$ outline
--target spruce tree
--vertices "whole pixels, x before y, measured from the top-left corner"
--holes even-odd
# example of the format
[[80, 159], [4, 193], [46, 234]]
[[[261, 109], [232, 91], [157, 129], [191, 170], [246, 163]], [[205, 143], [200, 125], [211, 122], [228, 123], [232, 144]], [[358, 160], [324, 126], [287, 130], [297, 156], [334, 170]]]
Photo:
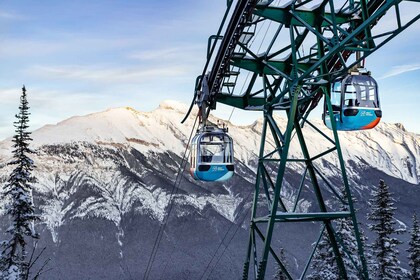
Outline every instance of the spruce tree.
[[[360, 260], [358, 256], [358, 248], [353, 223], [351, 218], [345, 218], [336, 220], [333, 222], [337, 239], [339, 241], [339, 251], [345, 265], [348, 279], [357, 280], [363, 278]], [[311, 266], [312, 272], [308, 277], [308, 279], [318, 280], [323, 279], [339, 279], [339, 272], [332, 246], [325, 231], [314, 255], [314, 260]], [[365, 243], [366, 238], [360, 226], [359, 228], [359, 233], [362, 243]], [[340, 211], [345, 212], [349, 211], [347, 205], [341, 205]], [[347, 194], [343, 190], [343, 201], [347, 201]], [[353, 203], [357, 203], [356, 202], [353, 198]]]
[[26, 237], [39, 238], [34, 228], [34, 221], [40, 219], [35, 213], [32, 195], [32, 185], [34, 178], [31, 173], [35, 165], [28, 155], [34, 152], [29, 148], [30, 136], [30, 132], [27, 131], [30, 113], [27, 100], [25, 87], [23, 87], [20, 99], [19, 113], [16, 116], [17, 120], [14, 124], [16, 133], [13, 138], [13, 158], [8, 164], [15, 166], [5, 186], [3, 199], [7, 200], [6, 213], [12, 223], [6, 232], [10, 237], [1, 243], [0, 269], [1, 279], [28, 279], [29, 262], [26, 260], [27, 254], [26, 246], [27, 244]]
[[407, 250], [409, 254], [408, 256], [410, 269], [409, 275], [409, 279], [414, 279], [412, 280], [420, 279], [420, 229], [419, 227], [417, 218], [415, 212], [413, 215], [413, 226], [411, 232], [411, 238], [409, 244], [409, 249]]
[[308, 275], [307, 279], [314, 280], [339, 280], [339, 273], [333, 248], [328, 235], [324, 229], [323, 234], [315, 252], [311, 266], [312, 271], [310, 275]]
[[[339, 244], [340, 253], [347, 271], [347, 275], [348, 279], [355, 279], [353, 280], [363, 279], [362, 264], [359, 255], [359, 250], [355, 234], [355, 229], [351, 218], [347, 218], [343, 219], [339, 219], [334, 222], [337, 236], [337, 239], [341, 241]], [[362, 247], [366, 247], [365, 246], [367, 239], [362, 228], [360, 224], [358, 224], [359, 235]], [[340, 211], [345, 212], [349, 211], [348, 205], [344, 204], [340, 207]], [[347, 201], [348, 197], [345, 191], [343, 191], [343, 201]], [[357, 204], [357, 200], [352, 197], [353, 206]], [[364, 252], [365, 259], [369, 257], [368, 253]]]
[[[351, 218], [345, 219], [339, 219], [336, 223], [336, 233], [338, 238], [343, 244], [339, 244], [340, 253], [347, 271], [347, 275], [348, 279], [352, 279], [356, 280], [362, 278], [362, 275], [358, 268], [362, 267], [358, 255], [358, 249], [353, 224]], [[363, 236], [362, 231], [359, 235]], [[347, 211], [344, 208], [343, 211]]]
[[[287, 276], [280, 267], [279, 263], [278, 265], [277, 263], [276, 271], [274, 277], [275, 280], [285, 280], [289, 279]], [[283, 265], [287, 268], [288, 265], [285, 257], [284, 250], [283, 248], [280, 248], [279, 254], [279, 258]]]
[[368, 225], [370, 230], [376, 233], [376, 238], [373, 244], [371, 244], [371, 254], [377, 260], [372, 270], [377, 279], [388, 280], [403, 279], [403, 270], [397, 257], [399, 253], [397, 247], [397, 246], [403, 242], [394, 237], [397, 233], [401, 233], [403, 230], [396, 229], [395, 226], [394, 213], [397, 208], [393, 206], [395, 201], [392, 197], [388, 187], [383, 180], [380, 180], [378, 189], [373, 191], [373, 197], [369, 201], [371, 211], [368, 215], [368, 218], [372, 223]]
[[[342, 241], [343, 245], [340, 242], [339, 246], [340, 254], [346, 268], [348, 279], [362, 279], [361, 271], [357, 270], [362, 266], [358, 257], [358, 251], [356, 239], [354, 235], [354, 229], [350, 219], [341, 219], [336, 222], [336, 234], [338, 239]], [[334, 280], [339, 279], [339, 271], [336, 263], [336, 259], [328, 236], [325, 232], [314, 255], [314, 259], [311, 266], [312, 272], [308, 277], [308, 279], [317, 280], [325, 279]], [[362, 240], [364, 240], [363, 234], [361, 232]], [[343, 244], [345, 248], [344, 251]]]

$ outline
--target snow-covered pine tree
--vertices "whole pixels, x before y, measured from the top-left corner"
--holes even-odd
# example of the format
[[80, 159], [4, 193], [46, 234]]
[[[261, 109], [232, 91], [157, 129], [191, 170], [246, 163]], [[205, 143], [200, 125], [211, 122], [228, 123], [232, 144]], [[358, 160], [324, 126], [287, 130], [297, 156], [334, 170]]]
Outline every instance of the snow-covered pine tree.
[[[360, 260], [358, 256], [358, 249], [353, 224], [351, 218], [345, 219], [337, 219], [334, 223], [337, 240], [341, 241], [339, 244], [339, 248], [341, 256], [345, 265], [348, 279], [357, 280], [363, 278], [359, 269], [361, 266]], [[331, 244], [325, 232], [318, 246], [318, 248], [314, 256], [314, 261], [312, 265], [312, 273], [307, 277], [310, 279], [339, 279], [339, 273], [335, 258]], [[362, 243], [365, 243], [366, 238], [363, 232], [359, 226], [359, 232]], [[339, 211], [348, 212], [348, 206], [342, 205]], [[343, 200], [347, 201], [347, 196], [345, 192], [343, 192]], [[353, 200], [353, 204], [357, 201]]]
[[[287, 280], [289, 279], [285, 273], [281, 269], [279, 264], [277, 264], [276, 271], [274, 276], [274, 280]], [[280, 248], [279, 254], [279, 258], [280, 260], [287, 269], [287, 264], [283, 248]]]
[[[339, 249], [347, 272], [348, 279], [352, 279], [356, 280], [362, 278], [362, 274], [360, 274], [358, 269], [361, 265], [358, 255], [358, 251], [356, 239], [353, 225], [352, 221], [349, 217], [348, 219], [341, 219], [337, 220], [335, 229], [338, 238], [343, 244], [340, 243]], [[342, 211], [348, 211], [344, 206]]]
[[2, 242], [1, 246], [0, 267], [1, 279], [13, 280], [18, 279], [28, 279], [29, 262], [26, 259], [27, 253], [26, 246], [27, 244], [26, 237], [34, 238], [38, 238], [38, 234], [34, 230], [34, 222], [40, 218], [35, 214], [32, 196], [32, 184], [35, 178], [30, 174], [35, 165], [28, 155], [34, 152], [29, 148], [30, 136], [30, 132], [27, 131], [30, 113], [27, 100], [25, 87], [23, 87], [20, 99], [19, 113], [16, 116], [17, 120], [14, 124], [16, 133], [13, 138], [13, 160], [8, 164], [15, 166], [5, 186], [3, 199], [8, 201], [5, 212], [9, 217], [11, 224], [6, 232], [11, 238]]
[[411, 238], [409, 243], [409, 247], [407, 250], [409, 254], [408, 256], [410, 269], [409, 275], [409, 279], [415, 280], [420, 279], [420, 229], [419, 227], [417, 218], [415, 212], [413, 215], [413, 225], [411, 231]]
[[324, 229], [323, 234], [315, 252], [311, 266], [312, 271], [307, 277], [307, 279], [314, 280], [339, 280], [339, 273], [333, 248], [327, 233]]
[[[356, 280], [364, 278], [361, 270], [362, 266], [361, 261], [359, 257], [359, 251], [355, 234], [354, 226], [351, 218], [347, 218], [345, 219], [339, 219], [334, 222], [337, 236], [339, 241], [341, 241], [340, 246], [340, 251], [344, 264], [346, 268], [347, 274], [348, 279], [352, 279]], [[364, 248], [367, 240], [367, 239], [361, 225], [358, 224], [359, 236]], [[349, 211], [348, 205], [343, 204], [340, 208], [340, 211], [345, 212]], [[343, 195], [343, 201], [347, 201], [348, 199], [346, 192], [343, 190], [342, 197]], [[364, 249], [364, 255], [367, 260], [369, 257], [369, 255]], [[352, 197], [353, 205], [357, 205], [357, 200]]]
[[371, 244], [371, 253], [377, 262], [373, 265], [375, 266], [372, 270], [376, 279], [387, 280], [403, 279], [404, 270], [400, 267], [400, 263], [397, 257], [399, 253], [397, 247], [402, 242], [393, 236], [404, 231], [395, 227], [394, 213], [397, 208], [393, 206], [395, 201], [392, 197], [388, 187], [383, 180], [380, 180], [377, 190], [373, 190], [372, 193], [373, 197], [369, 200], [370, 210], [371, 211], [368, 215], [368, 218], [372, 223], [368, 225], [370, 230], [374, 232], [377, 236], [373, 244]]

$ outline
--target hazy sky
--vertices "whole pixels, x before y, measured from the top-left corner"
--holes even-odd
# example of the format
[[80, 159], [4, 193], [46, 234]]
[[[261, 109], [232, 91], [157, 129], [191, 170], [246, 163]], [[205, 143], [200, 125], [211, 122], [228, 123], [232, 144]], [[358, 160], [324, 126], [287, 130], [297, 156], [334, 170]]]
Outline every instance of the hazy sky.
[[[208, 35], [216, 33], [226, 6], [226, 0], [191, 0], [129, 1], [91, 0], [53, 1], [5, 0], [0, 2], [0, 101], [0, 140], [13, 134], [14, 115], [17, 111], [22, 84], [26, 84], [31, 115], [30, 128], [34, 130], [45, 124], [54, 124], [68, 117], [101, 111], [112, 107], [129, 106], [142, 111], [150, 111], [157, 107], [162, 100], [169, 99], [190, 103], [196, 78], [204, 67]], [[420, 133], [420, 39], [420, 21], [416, 23], [372, 56], [366, 64], [379, 82], [384, 122], [402, 122], [409, 131]], [[251, 123], [256, 114], [244, 114], [237, 110], [232, 118], [233, 123]], [[220, 107], [219, 115], [227, 119], [231, 109]]]

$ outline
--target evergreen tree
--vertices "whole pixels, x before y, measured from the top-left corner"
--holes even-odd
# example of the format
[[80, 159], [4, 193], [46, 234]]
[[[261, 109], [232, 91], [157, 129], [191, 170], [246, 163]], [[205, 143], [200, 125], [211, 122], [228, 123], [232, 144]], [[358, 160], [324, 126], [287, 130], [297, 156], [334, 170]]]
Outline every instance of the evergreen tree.
[[377, 235], [376, 239], [372, 245], [371, 243], [371, 253], [374, 258], [376, 258], [376, 263], [374, 263], [373, 272], [377, 279], [388, 280], [402, 279], [404, 271], [400, 266], [400, 263], [397, 257], [399, 253], [397, 247], [402, 242], [393, 236], [398, 233], [402, 233], [402, 230], [396, 229], [395, 226], [394, 213], [397, 208], [393, 206], [395, 201], [392, 197], [388, 187], [383, 180], [380, 180], [378, 189], [373, 191], [373, 197], [369, 201], [371, 211], [368, 215], [368, 219], [373, 222], [369, 225], [369, 229]]
[[[351, 218], [347, 218], [345, 219], [339, 219], [335, 221], [335, 225], [337, 237], [337, 239], [341, 241], [339, 244], [340, 253], [347, 271], [347, 275], [348, 279], [363, 279], [362, 263], [359, 257], [359, 250], [355, 234], [355, 229]], [[366, 247], [365, 246], [367, 239], [361, 226], [359, 225], [359, 235], [362, 247]], [[342, 205], [339, 211], [345, 212], [349, 211], [348, 205]], [[348, 197], [345, 191], [343, 191], [343, 201], [347, 201]], [[357, 199], [353, 198], [352, 197], [353, 205], [357, 204]], [[369, 254], [364, 251], [365, 258], [368, 258]]]
[[34, 221], [39, 219], [34, 210], [32, 195], [32, 184], [35, 178], [30, 174], [35, 165], [28, 155], [34, 152], [29, 148], [30, 136], [30, 132], [27, 131], [29, 118], [28, 105], [25, 86], [23, 87], [20, 101], [19, 112], [16, 116], [17, 120], [14, 124], [16, 133], [13, 138], [13, 160], [8, 164], [15, 166], [5, 186], [4, 195], [3, 199], [7, 200], [6, 213], [12, 222], [6, 233], [11, 236], [8, 240], [1, 242], [0, 271], [2, 279], [28, 279], [29, 262], [26, 260], [27, 252], [26, 247], [27, 243], [25, 237], [39, 238], [34, 228]]
[[409, 279], [416, 280], [416, 279], [420, 279], [420, 229], [419, 227], [417, 218], [415, 212], [413, 215], [413, 226], [411, 232], [411, 238], [409, 244], [409, 249], [407, 250], [409, 253], [409, 257], [408, 255], [410, 270], [409, 275]]
[[339, 279], [339, 273], [333, 248], [327, 233], [325, 230], [315, 252], [311, 266], [312, 271], [310, 275], [308, 275], [307, 279], [314, 280], [335, 280]]
[[348, 279], [361, 279], [361, 275], [357, 269], [362, 266], [358, 256], [358, 248], [354, 229], [351, 218], [345, 219], [339, 219], [336, 223], [336, 231], [338, 239], [344, 244], [339, 246], [341, 256], [345, 265]]
[[[358, 257], [358, 251], [356, 239], [354, 235], [354, 230], [351, 219], [339, 219], [336, 223], [336, 233], [337, 237], [343, 244], [339, 243], [339, 248], [341, 256], [345, 265], [348, 279], [362, 279], [361, 271], [357, 270], [362, 266]], [[308, 277], [308, 279], [316, 280], [327, 279], [333, 280], [334, 279], [339, 279], [339, 271], [337, 265], [335, 256], [329, 238], [325, 232], [322, 238], [315, 253], [311, 267], [313, 272]], [[361, 231], [361, 238], [364, 242], [364, 236]]]
[[[274, 277], [275, 280], [287, 280], [289, 279], [286, 274], [282, 271], [279, 264], [277, 264], [276, 271]], [[279, 258], [283, 265], [287, 268], [287, 264], [283, 248], [280, 248], [279, 257]]]
[[[363, 279], [362, 271], [358, 269], [361, 268], [361, 262], [358, 256], [358, 248], [353, 224], [351, 218], [344, 219], [339, 219], [334, 221], [334, 225], [337, 239], [339, 247], [340, 254], [345, 265], [348, 279], [355, 279], [353, 280]], [[334, 252], [326, 232], [324, 234], [319, 244], [314, 256], [314, 260], [312, 264], [312, 274], [307, 277], [310, 279], [339, 279], [339, 272]], [[360, 226], [359, 228], [359, 232], [362, 243], [365, 243], [366, 238]], [[345, 213], [349, 211], [347, 205], [342, 205], [339, 210]], [[347, 196], [344, 190], [343, 193], [343, 201], [347, 201]], [[353, 204], [357, 201], [353, 200]]]

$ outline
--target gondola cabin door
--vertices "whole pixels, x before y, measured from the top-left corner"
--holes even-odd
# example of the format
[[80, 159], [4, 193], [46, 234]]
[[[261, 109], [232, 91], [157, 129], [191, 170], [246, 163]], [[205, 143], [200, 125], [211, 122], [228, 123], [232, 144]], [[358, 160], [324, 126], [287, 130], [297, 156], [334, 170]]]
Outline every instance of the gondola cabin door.
[[[368, 74], [361, 74], [358, 72], [336, 79], [331, 85], [331, 90], [330, 92], [333, 114], [336, 124], [337, 130], [343, 130], [345, 131], [370, 129], [376, 126], [379, 122], [382, 116], [382, 112], [380, 108], [377, 82]], [[327, 104], [325, 99], [324, 106], [323, 121], [328, 128], [332, 129], [331, 119], [328, 110]]]

